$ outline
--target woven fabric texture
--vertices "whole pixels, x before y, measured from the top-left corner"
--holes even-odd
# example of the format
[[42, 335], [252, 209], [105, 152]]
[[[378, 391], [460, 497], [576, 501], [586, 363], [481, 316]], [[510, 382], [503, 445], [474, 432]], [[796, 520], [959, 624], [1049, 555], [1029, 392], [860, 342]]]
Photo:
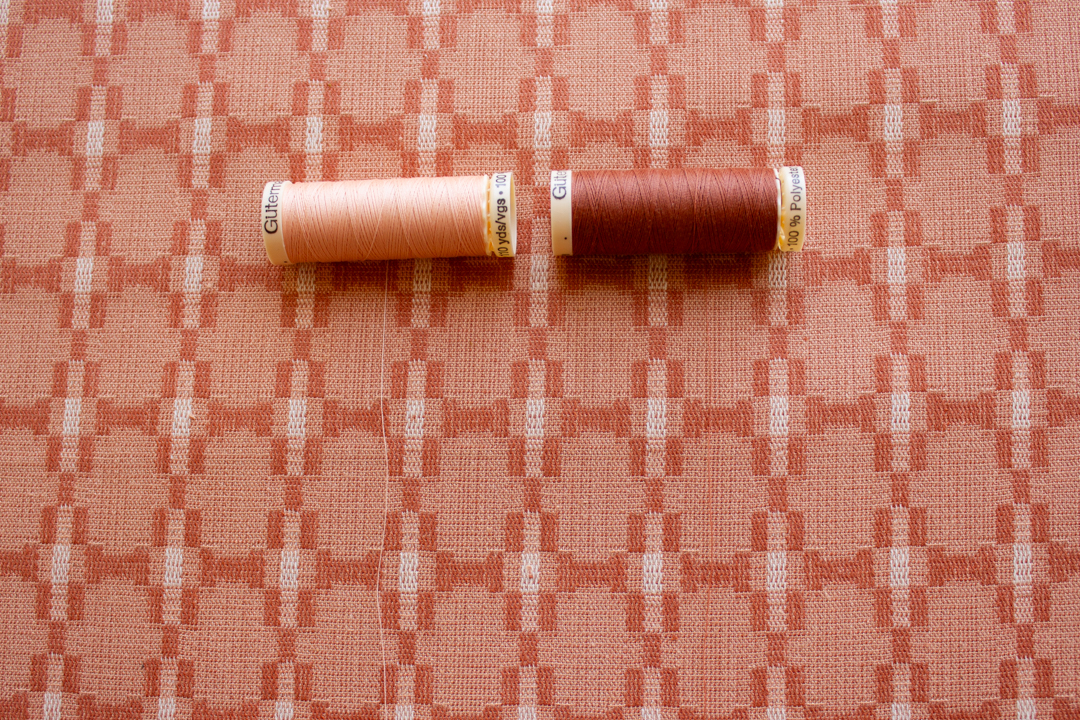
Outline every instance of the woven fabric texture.
[[[809, 0], [0, 0], [0, 716], [3, 720], [724, 719], [1075, 720], [1080, 716], [1080, 208], [1080, 12], [1070, 0]], [[802, 254], [741, 257], [552, 258], [547, 210], [550, 169], [770, 166], [802, 164], [809, 180], [810, 239]], [[517, 173], [519, 257], [275, 268], [266, 262], [256, 220], [265, 181], [474, 174], [510, 169]]]

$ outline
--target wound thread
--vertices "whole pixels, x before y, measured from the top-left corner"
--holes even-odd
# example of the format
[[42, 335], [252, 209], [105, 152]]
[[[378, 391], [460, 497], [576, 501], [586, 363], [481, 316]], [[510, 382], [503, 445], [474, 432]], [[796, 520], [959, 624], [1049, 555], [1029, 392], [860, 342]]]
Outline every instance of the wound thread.
[[556, 255], [598, 255], [738, 253], [764, 252], [779, 246], [782, 250], [800, 250], [805, 236], [805, 183], [801, 167], [786, 167], [777, 172], [771, 169], [697, 169], [610, 171], [558, 171], [551, 173], [552, 249]]
[[311, 183], [269, 182], [264, 189], [261, 219], [263, 239], [269, 259], [279, 265], [312, 262], [358, 261], [492, 255], [511, 257], [516, 253], [516, 211], [512, 173], [497, 173], [492, 176], [392, 179]]

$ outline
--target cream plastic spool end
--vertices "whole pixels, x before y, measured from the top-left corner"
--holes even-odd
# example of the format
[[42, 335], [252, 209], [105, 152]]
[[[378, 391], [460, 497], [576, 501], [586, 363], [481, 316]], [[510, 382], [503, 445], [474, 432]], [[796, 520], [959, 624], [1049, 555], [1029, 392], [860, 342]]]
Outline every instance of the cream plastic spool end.
[[806, 239], [807, 209], [808, 211], [805, 175], [801, 166], [780, 167], [777, 173], [779, 216], [778, 214], [777, 248], [782, 251], [793, 252], [801, 251]]
[[573, 255], [572, 232], [572, 205], [571, 200], [572, 178], [572, 170], [560, 170], [551, 172], [550, 191], [550, 206], [552, 249], [554, 255]]
[[487, 254], [499, 257], [514, 257], [516, 253], [516, 205], [515, 188], [512, 171], [487, 176], [486, 221], [486, 233], [485, 244]]
[[287, 181], [272, 181], [265, 185], [262, 199], [261, 218], [261, 229], [265, 249], [270, 262], [276, 265], [292, 265], [285, 248], [283, 215], [281, 211], [283, 194], [291, 183]]

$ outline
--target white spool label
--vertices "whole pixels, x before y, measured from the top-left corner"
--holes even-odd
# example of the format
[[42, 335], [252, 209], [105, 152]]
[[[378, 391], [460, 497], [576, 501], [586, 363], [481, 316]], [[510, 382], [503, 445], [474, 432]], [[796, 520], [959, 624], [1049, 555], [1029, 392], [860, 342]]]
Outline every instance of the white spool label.
[[487, 205], [488, 214], [487, 225], [487, 254], [499, 257], [514, 257], [516, 253], [516, 203], [512, 172], [494, 173], [489, 179]]
[[265, 185], [262, 199], [261, 216], [261, 228], [264, 246], [270, 261], [276, 265], [288, 265], [292, 264], [286, 252], [284, 241], [284, 226], [281, 207], [283, 194], [292, 183], [286, 181], [272, 181]]
[[784, 252], [801, 251], [806, 238], [807, 204], [806, 182], [803, 169], [799, 166], [781, 167], [778, 174], [779, 184], [779, 221], [777, 247]]
[[552, 249], [554, 255], [573, 255], [572, 236], [572, 213], [571, 198], [572, 170], [560, 170], [551, 172], [550, 191], [550, 206]]

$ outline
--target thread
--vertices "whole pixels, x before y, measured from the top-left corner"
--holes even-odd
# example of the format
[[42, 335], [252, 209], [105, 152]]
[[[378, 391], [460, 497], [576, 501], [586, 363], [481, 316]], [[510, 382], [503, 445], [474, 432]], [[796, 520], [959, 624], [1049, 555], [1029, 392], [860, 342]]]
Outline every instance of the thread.
[[271, 262], [281, 265], [308, 262], [360, 261], [492, 255], [510, 257], [516, 253], [516, 214], [512, 173], [498, 173], [493, 176], [448, 177], [302, 183], [270, 182], [264, 188], [261, 220], [264, 243]]
[[800, 250], [805, 234], [805, 184], [801, 168], [793, 167], [775, 171], [771, 169], [696, 169], [609, 171], [557, 171], [552, 173], [551, 194], [553, 251], [557, 254], [594, 255], [738, 253], [764, 252], [779, 246], [783, 250]]

